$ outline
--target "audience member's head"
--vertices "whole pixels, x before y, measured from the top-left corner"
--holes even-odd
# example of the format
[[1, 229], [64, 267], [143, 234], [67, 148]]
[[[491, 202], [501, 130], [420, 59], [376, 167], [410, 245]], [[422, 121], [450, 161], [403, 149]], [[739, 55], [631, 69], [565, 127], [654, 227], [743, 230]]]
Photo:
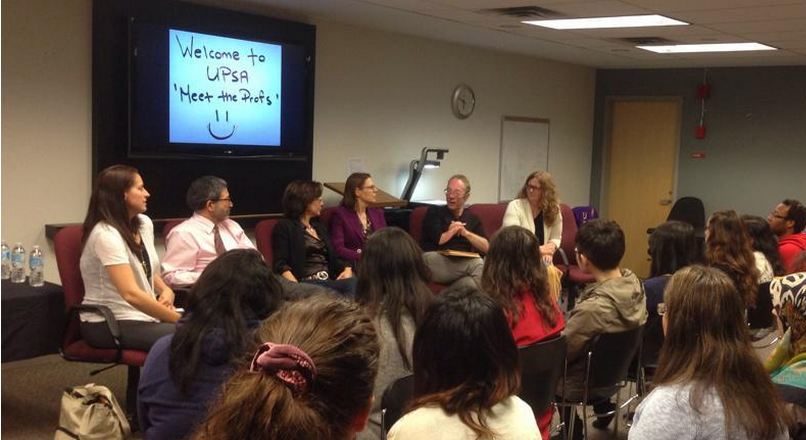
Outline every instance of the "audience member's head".
[[267, 267], [261, 254], [255, 250], [231, 250], [219, 256], [208, 265], [190, 291], [186, 315], [178, 326], [171, 345], [170, 369], [173, 380], [183, 392], [187, 391], [197, 372], [202, 352], [215, 343], [216, 358], [207, 361], [223, 364], [233, 361], [248, 349], [252, 340], [252, 330], [279, 307], [282, 300], [282, 287]]
[[780, 405], [770, 380], [751, 346], [744, 315], [745, 305], [730, 278], [717, 269], [694, 265], [679, 270], [671, 278], [664, 294], [666, 311], [663, 317], [665, 339], [654, 381], [655, 385], [688, 385], [692, 386], [690, 403], [698, 413], [708, 393], [715, 392], [719, 397], [725, 412], [726, 432], [731, 434], [733, 426], [743, 429], [746, 435], [737, 435], [742, 438], [765, 439], [779, 438], [783, 427]]
[[651, 260], [650, 277], [672, 274], [681, 268], [697, 262], [697, 246], [693, 227], [688, 223], [677, 221], [667, 221], [656, 228], [649, 236], [649, 253]]
[[288, 304], [265, 321], [258, 330], [258, 337], [262, 341], [250, 364], [240, 369], [226, 382], [218, 399], [209, 411], [208, 418], [196, 432], [196, 439], [246, 439], [257, 438], [277, 440], [349, 440], [366, 425], [378, 363], [379, 344], [375, 328], [369, 317], [357, 303], [323, 294]]
[[469, 199], [471, 187], [469, 179], [465, 176], [461, 174], [457, 174], [450, 177], [444, 190], [446, 198], [446, 204], [449, 210], [456, 211], [463, 209], [465, 202]]
[[806, 226], [806, 207], [797, 200], [793, 199], [785, 199], [774, 208], [766, 218], [773, 232], [779, 237], [795, 233], [802, 232]]
[[591, 266], [596, 270], [605, 271], [617, 269], [625, 252], [625, 236], [619, 225], [614, 221], [596, 219], [582, 225], [578, 231], [576, 238], [576, 251], [580, 267]]
[[408, 233], [397, 227], [388, 227], [378, 230], [369, 236], [362, 253], [357, 284], [357, 299], [367, 310], [370, 316], [383, 316], [388, 320], [398, 344], [398, 349], [406, 367], [410, 368], [402, 324], [403, 315], [408, 315], [417, 325], [421, 322], [434, 296], [427, 285], [428, 273], [420, 248]]
[[756, 268], [751, 239], [744, 224], [735, 211], [731, 210], [713, 212], [707, 223], [705, 234], [706, 247], [705, 251], [706, 263], [723, 271], [732, 279], [745, 302], [747, 306], [754, 305], [757, 294], [759, 273]]
[[502, 309], [492, 298], [474, 288], [462, 286], [448, 289], [440, 294], [428, 311], [416, 334], [413, 349], [415, 380], [415, 392], [412, 408], [434, 405], [441, 407], [448, 414], [456, 414], [462, 422], [481, 437], [494, 437], [486, 422], [489, 411], [493, 406], [519, 391], [520, 379], [518, 352], [510, 329]]
[[142, 178], [137, 169], [124, 165], [113, 165], [102, 170], [96, 178], [83, 226], [83, 239], [86, 240], [95, 225], [99, 222], [103, 222], [111, 226], [118, 231], [133, 252], [139, 252], [139, 245], [135, 242], [134, 237], [139, 229], [140, 225], [138, 214], [145, 212], [147, 199], [150, 195], [145, 189]]
[[493, 237], [485, 259], [482, 280], [483, 289], [502, 306], [509, 315], [513, 323], [517, 323], [522, 313], [521, 301], [517, 298], [521, 295], [532, 295], [536, 306], [543, 318], [552, 328], [556, 322], [554, 303], [549, 291], [546, 267], [542, 263], [538, 240], [533, 233], [519, 226], [508, 226], [498, 231]]
[[550, 173], [546, 171], [534, 171], [527, 176], [522, 187], [517, 194], [517, 198], [522, 199], [526, 199], [533, 203], [537, 203], [545, 217], [546, 224], [553, 224], [557, 217], [559, 210], [557, 193], [555, 184]]
[[318, 214], [321, 209], [322, 203], [321, 198], [323, 191], [322, 183], [311, 181], [295, 180], [288, 184], [283, 195], [282, 204], [285, 217], [292, 219], [300, 219], [306, 212]]
[[784, 274], [784, 268], [781, 261], [778, 248], [778, 240], [776, 236], [772, 231], [768, 222], [760, 216], [744, 215], [740, 218], [745, 225], [752, 242], [753, 249], [763, 254], [772, 267], [775, 275], [779, 276]]
[[355, 209], [358, 201], [364, 202], [365, 204], [374, 201], [378, 190], [374, 183], [370, 174], [359, 172], [353, 173], [346, 179], [342, 202], [342, 205], [351, 209]]

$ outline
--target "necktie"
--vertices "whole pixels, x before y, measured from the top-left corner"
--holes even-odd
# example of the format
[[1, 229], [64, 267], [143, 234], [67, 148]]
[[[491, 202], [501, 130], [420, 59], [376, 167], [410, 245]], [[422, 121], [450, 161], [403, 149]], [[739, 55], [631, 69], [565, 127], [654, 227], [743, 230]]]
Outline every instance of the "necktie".
[[227, 251], [223, 243], [218, 226], [217, 225], [213, 227], [214, 239], [214, 244], [217, 255], [220, 255]]

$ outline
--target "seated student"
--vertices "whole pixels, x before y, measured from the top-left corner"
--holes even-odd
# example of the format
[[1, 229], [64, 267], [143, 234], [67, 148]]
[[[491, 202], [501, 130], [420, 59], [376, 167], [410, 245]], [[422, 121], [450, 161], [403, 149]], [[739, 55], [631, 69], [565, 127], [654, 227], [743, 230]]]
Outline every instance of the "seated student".
[[416, 327], [422, 322], [426, 311], [434, 296], [426, 283], [428, 273], [419, 247], [409, 234], [398, 227], [381, 229], [369, 237], [363, 252], [357, 287], [357, 299], [372, 317], [378, 331], [381, 345], [378, 375], [375, 384], [373, 405], [367, 429], [358, 434], [358, 439], [374, 440], [379, 438], [381, 427], [381, 397], [386, 388], [396, 380], [412, 373], [411, 351]]
[[773, 381], [786, 401], [798, 404], [806, 409], [806, 272], [790, 274], [776, 279], [771, 283], [771, 290], [780, 300], [781, 318], [786, 324], [787, 329], [779, 344], [770, 355], [765, 364], [765, 368], [772, 376]]
[[806, 207], [797, 200], [791, 199], [786, 199], [777, 205], [770, 213], [767, 220], [772, 230], [778, 237], [779, 249], [779, 254], [786, 273], [791, 273], [796, 271], [793, 262], [797, 255], [806, 250], [806, 232], [803, 231], [806, 226]]
[[345, 184], [344, 195], [340, 206], [334, 210], [330, 220], [329, 230], [334, 249], [339, 257], [344, 260], [355, 264], [361, 256], [363, 248], [369, 234], [386, 226], [383, 210], [379, 208], [368, 208], [369, 204], [375, 202], [378, 190], [369, 174], [365, 173], [353, 173], [348, 178]]
[[728, 276], [718, 270], [695, 265], [680, 270], [673, 275], [665, 292], [666, 311], [663, 317], [663, 327], [666, 334], [658, 369], [652, 381], [656, 388], [638, 406], [628, 438], [638, 440], [648, 439], [659, 440], [700, 439], [707, 440], [782, 440], [788, 438], [782, 410], [770, 381], [751, 346], [744, 318], [744, 301]]
[[[175, 323], [181, 316], [174, 310], [174, 292], [161, 278], [158, 255], [154, 246], [153, 223], [144, 213], [150, 196], [138, 171], [134, 168], [123, 165], [114, 165], [100, 171], [93, 189], [83, 226], [83, 237], [80, 266], [85, 292], [82, 304], [107, 306], [117, 320], [120, 332], [120, 345], [124, 348], [147, 350], [160, 338], [175, 331]], [[92, 346], [98, 348], [115, 348], [116, 344], [103, 318], [95, 313], [83, 311], [80, 315], [80, 328], [83, 338]]]
[[[577, 234], [576, 241], [577, 260], [581, 269], [593, 275], [596, 281], [584, 289], [574, 309], [570, 312], [564, 333], [568, 343], [567, 360], [568, 364], [566, 398], [581, 398], [586, 364], [586, 346], [597, 334], [622, 332], [636, 328], [644, 324], [647, 318], [646, 301], [643, 285], [636, 275], [628, 269], [620, 269], [619, 265], [625, 251], [625, 239], [623, 231], [616, 222], [597, 219], [582, 225]], [[593, 404], [596, 413], [602, 413], [613, 410], [614, 406], [608, 399]], [[593, 426], [599, 429], [606, 429], [613, 417], [612, 415], [600, 418], [593, 422]], [[564, 418], [568, 424], [571, 411], [564, 411]], [[574, 430], [581, 436], [582, 430]]]
[[[540, 258], [540, 250], [534, 234], [519, 226], [509, 226], [500, 230], [493, 236], [485, 262], [482, 280], [482, 288], [504, 309], [517, 346], [522, 347], [558, 336], [564, 328], [563, 315], [556, 300], [550, 295], [546, 267]], [[538, 415], [538, 425], [544, 440], [549, 438], [553, 407]]]
[[256, 249], [239, 224], [229, 218], [230, 211], [234, 205], [225, 180], [214, 176], [203, 176], [193, 181], [189, 187], [186, 196], [186, 204], [194, 212], [193, 216], [174, 227], [167, 236], [165, 245], [166, 249], [162, 264], [165, 281], [173, 287], [186, 287], [194, 284], [209, 263], [229, 249]]
[[741, 220], [744, 224], [750, 237], [757, 270], [759, 271], [759, 284], [772, 281], [774, 276], [781, 276], [785, 273], [784, 268], [781, 262], [778, 247], [778, 241], [765, 219], [759, 216], [747, 215], [742, 215]]
[[261, 254], [254, 250], [231, 250], [221, 255], [209, 264], [191, 290], [188, 300], [188, 310], [178, 326], [175, 334], [164, 337], [155, 343], [148, 355], [138, 387], [138, 414], [140, 418], [140, 427], [146, 439], [181, 439], [191, 433], [206, 414], [207, 406], [217, 393], [220, 386], [232, 372], [235, 364], [246, 350], [253, 348], [254, 329], [281, 304], [281, 287], [266, 266]]
[[287, 305], [262, 323], [257, 335], [261, 342], [251, 362], [238, 370], [224, 385], [216, 403], [211, 407], [208, 417], [194, 435], [193, 439], [230, 440], [256, 439], [277, 440], [350, 440], [364, 428], [367, 422], [378, 364], [379, 346], [376, 330], [369, 317], [357, 303], [321, 293]]
[[733, 210], [714, 212], [708, 219], [705, 234], [705, 261], [708, 266], [716, 267], [726, 273], [735, 284], [739, 293], [745, 301], [746, 307], [755, 308], [758, 291], [759, 274], [753, 254], [751, 239], [744, 224]]
[[413, 349], [414, 371], [414, 396], [410, 406], [412, 410], [395, 423], [386, 437], [390, 440], [471, 440], [480, 439], [515, 440], [538, 440], [540, 436], [531, 408], [517, 396], [520, 386], [520, 373], [518, 363], [518, 353], [502, 308], [493, 300], [476, 288], [469, 286], [456, 286], [442, 292], [429, 309], [422, 324], [418, 327]]
[[649, 255], [651, 260], [650, 277], [643, 282], [646, 292], [646, 303], [649, 316], [659, 318], [657, 311], [657, 305], [663, 302], [663, 291], [670, 277], [679, 269], [698, 262], [696, 237], [693, 228], [689, 223], [671, 220], [660, 225], [649, 235]]
[[285, 190], [282, 203], [285, 217], [276, 224], [272, 236], [272, 244], [274, 259], [273, 265], [275, 272], [290, 281], [316, 284], [333, 289], [345, 295], [353, 296], [355, 292], [355, 280], [353, 276], [352, 267], [339, 259], [334, 250], [324, 227], [313, 219], [319, 217], [323, 206], [322, 195], [322, 185], [318, 182], [297, 180], [290, 183]]
[[449, 179], [445, 190], [446, 206], [433, 206], [429, 208], [423, 221], [422, 246], [425, 252], [424, 258], [432, 274], [432, 281], [444, 284], [458, 283], [473, 286], [479, 285], [483, 268], [483, 260], [479, 257], [449, 256], [443, 255], [436, 251], [449, 250], [486, 253], [489, 244], [485, 236], [480, 220], [474, 215], [465, 210], [465, 204], [470, 195], [470, 181], [463, 175], [454, 175]]

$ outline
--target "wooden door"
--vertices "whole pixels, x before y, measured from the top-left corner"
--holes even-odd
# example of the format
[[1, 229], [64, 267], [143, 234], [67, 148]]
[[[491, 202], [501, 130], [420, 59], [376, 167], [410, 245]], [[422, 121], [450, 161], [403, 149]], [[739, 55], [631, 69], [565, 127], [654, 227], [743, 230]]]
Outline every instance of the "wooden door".
[[626, 236], [626, 252], [621, 266], [631, 269], [641, 277], [648, 277], [649, 271], [647, 229], [654, 227], [665, 221], [674, 197], [674, 183], [679, 140], [681, 103], [678, 99], [664, 100], [614, 100], [609, 107], [609, 141], [606, 148], [605, 191], [605, 215], [620, 224]]

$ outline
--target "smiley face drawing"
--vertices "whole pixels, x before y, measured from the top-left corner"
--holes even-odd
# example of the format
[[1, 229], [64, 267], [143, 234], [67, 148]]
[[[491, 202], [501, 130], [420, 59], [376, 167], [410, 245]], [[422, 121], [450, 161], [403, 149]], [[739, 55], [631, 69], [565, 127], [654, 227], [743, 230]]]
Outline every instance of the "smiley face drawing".
[[[217, 140], [225, 140], [233, 136], [238, 125], [232, 124], [229, 134], [218, 134], [213, 130], [212, 126], [212, 122], [208, 122], [208, 131], [211, 136]], [[216, 130], [222, 126], [226, 127], [229, 124], [228, 111], [223, 112], [225, 113], [224, 123], [221, 122], [219, 116], [219, 111], [217, 110], [215, 111], [216, 119]]]

